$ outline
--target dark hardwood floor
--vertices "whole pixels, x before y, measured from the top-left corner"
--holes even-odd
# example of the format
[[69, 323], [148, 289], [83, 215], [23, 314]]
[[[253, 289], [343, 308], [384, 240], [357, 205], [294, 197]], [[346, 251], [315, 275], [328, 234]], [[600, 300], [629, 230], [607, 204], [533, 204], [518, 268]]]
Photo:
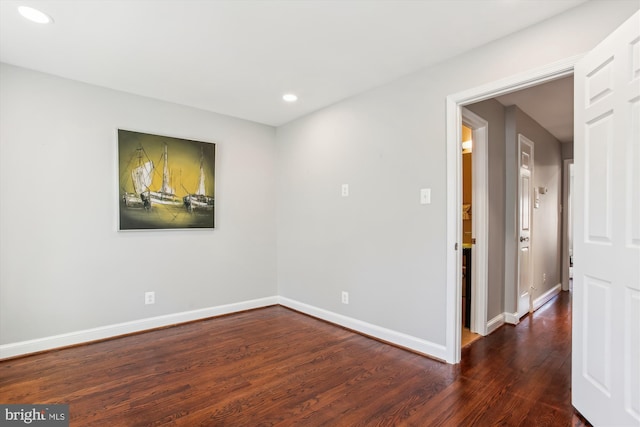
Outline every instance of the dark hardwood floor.
[[570, 404], [570, 352], [571, 346], [570, 293], [564, 292], [516, 327], [507, 325], [464, 348], [461, 365], [448, 365], [359, 335], [279, 306], [270, 307], [91, 344], [8, 360], [0, 361], [0, 403], [69, 403], [71, 426], [149, 426], [168, 425], [191, 426], [379, 426], [413, 425], [418, 426], [556, 426], [584, 425]]

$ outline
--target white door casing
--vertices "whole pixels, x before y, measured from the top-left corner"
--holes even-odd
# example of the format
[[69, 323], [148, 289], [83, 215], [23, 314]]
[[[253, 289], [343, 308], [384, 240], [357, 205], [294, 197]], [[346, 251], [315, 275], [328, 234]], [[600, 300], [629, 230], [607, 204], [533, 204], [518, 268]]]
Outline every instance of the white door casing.
[[521, 317], [532, 311], [532, 298], [533, 278], [531, 248], [532, 213], [533, 185], [534, 161], [534, 143], [519, 133], [518, 138], [518, 215], [518, 259], [517, 263], [518, 267], [518, 295], [517, 308], [518, 316]]
[[639, 11], [575, 65], [575, 136], [574, 249], [572, 367], [572, 403], [592, 424], [608, 426], [640, 425], [640, 11]]
[[488, 122], [481, 117], [465, 108], [461, 110], [463, 123], [472, 129], [473, 152], [472, 163], [472, 206], [471, 210], [473, 239], [472, 260], [472, 271], [471, 314], [470, 331], [482, 335], [487, 335], [488, 257], [488, 142]]

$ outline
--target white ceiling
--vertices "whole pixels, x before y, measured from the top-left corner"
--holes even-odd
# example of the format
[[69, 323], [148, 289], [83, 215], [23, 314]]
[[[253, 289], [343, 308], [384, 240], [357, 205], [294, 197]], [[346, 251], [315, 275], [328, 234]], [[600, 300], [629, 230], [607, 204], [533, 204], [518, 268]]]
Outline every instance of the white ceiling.
[[[332, 0], [234, 0], [72, 0], [2, 1], [0, 5], [0, 61], [84, 82], [277, 126], [348, 97], [457, 55], [553, 16], [581, 3], [586, 0]], [[26, 21], [16, 12], [17, 5], [30, 5], [53, 16], [55, 24], [43, 26]], [[300, 97], [296, 104], [287, 104], [280, 98], [284, 92], [295, 92]]]

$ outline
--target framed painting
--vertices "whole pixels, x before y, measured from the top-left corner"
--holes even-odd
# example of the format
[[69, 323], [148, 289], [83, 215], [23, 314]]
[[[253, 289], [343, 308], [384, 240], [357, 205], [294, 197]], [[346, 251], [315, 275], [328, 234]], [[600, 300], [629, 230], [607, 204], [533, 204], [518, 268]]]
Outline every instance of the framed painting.
[[119, 230], [195, 229], [213, 229], [215, 214], [215, 165], [216, 145], [212, 143], [144, 133], [118, 129], [119, 199]]

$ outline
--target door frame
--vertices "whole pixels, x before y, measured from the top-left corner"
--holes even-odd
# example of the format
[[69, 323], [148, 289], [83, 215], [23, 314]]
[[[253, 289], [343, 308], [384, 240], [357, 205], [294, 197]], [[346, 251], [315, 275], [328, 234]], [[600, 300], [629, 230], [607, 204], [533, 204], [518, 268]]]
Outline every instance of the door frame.
[[572, 167], [574, 163], [573, 158], [563, 160], [563, 184], [562, 207], [562, 214], [563, 228], [562, 237], [563, 241], [562, 248], [562, 290], [566, 291], [570, 289], [569, 283], [570, 279], [570, 259], [569, 246], [573, 236], [572, 229], [573, 225], [572, 218], [572, 210], [573, 208], [571, 192], [573, 191], [571, 184]]
[[[447, 96], [446, 101], [446, 143], [447, 215], [446, 238], [446, 362], [459, 364], [461, 356], [461, 314], [462, 254], [461, 245], [462, 241], [461, 182], [461, 152], [460, 148], [462, 117], [462, 107], [471, 104], [564, 77], [572, 75], [575, 63], [584, 55], [576, 55], [551, 64]], [[509, 283], [509, 279], [505, 276], [505, 312], [502, 317], [508, 317], [508, 311], [516, 312], [514, 283]], [[505, 258], [508, 250], [515, 251], [515, 240], [510, 244], [505, 240]], [[510, 296], [514, 301], [507, 301]]]
[[520, 239], [522, 231], [522, 200], [523, 194], [522, 175], [522, 145], [528, 145], [530, 149], [529, 186], [529, 233], [528, 248], [529, 266], [528, 273], [526, 278], [529, 283], [529, 288], [527, 292], [528, 301], [526, 307], [526, 311], [520, 308], [522, 299], [521, 288], [522, 249], [519, 241], [516, 261], [517, 271], [516, 275], [517, 279], [516, 287], [518, 292], [517, 309], [518, 317], [521, 318], [527, 314], [533, 312], [533, 254], [533, 229], [534, 225], [533, 216], [533, 212], [539, 199], [538, 192], [534, 185], [535, 173], [535, 143], [531, 140], [519, 132], [517, 137], [518, 167], [517, 179], [518, 181], [517, 190], [517, 199], [516, 208], [517, 238]]
[[[472, 237], [475, 241], [472, 251], [473, 260], [471, 272], [471, 302], [470, 331], [483, 336], [487, 335], [487, 299], [488, 231], [488, 122], [478, 115], [463, 107], [461, 111], [461, 123], [472, 129], [472, 206], [471, 210], [472, 232]], [[462, 194], [462, 179], [460, 179], [460, 194]], [[459, 149], [460, 159], [463, 153]]]

